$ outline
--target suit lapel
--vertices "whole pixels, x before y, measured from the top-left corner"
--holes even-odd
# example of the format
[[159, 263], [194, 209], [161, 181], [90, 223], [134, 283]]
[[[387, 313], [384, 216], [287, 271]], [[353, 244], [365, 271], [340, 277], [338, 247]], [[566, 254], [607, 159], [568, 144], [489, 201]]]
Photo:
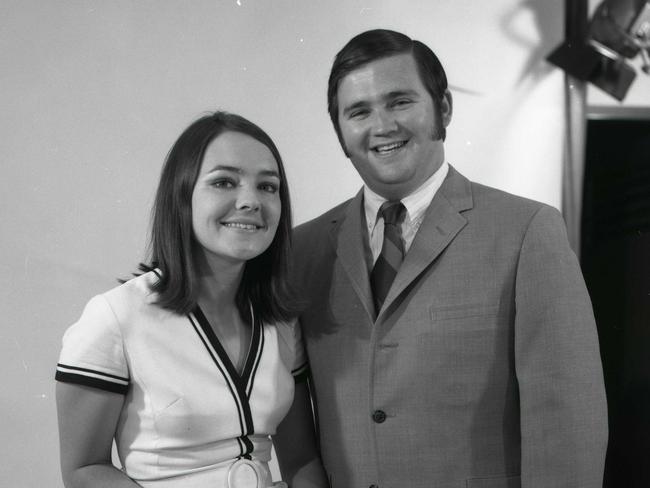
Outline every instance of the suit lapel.
[[363, 215], [363, 189], [350, 202], [340, 220], [333, 221], [330, 236], [342, 267], [346, 273], [354, 290], [372, 322], [374, 318], [374, 310], [365, 253], [365, 219]]
[[426, 212], [424, 219], [387, 295], [378, 317], [378, 321], [390, 305], [440, 254], [468, 222], [459, 212], [473, 207], [470, 182], [450, 165], [448, 174], [443, 184], [434, 197]]

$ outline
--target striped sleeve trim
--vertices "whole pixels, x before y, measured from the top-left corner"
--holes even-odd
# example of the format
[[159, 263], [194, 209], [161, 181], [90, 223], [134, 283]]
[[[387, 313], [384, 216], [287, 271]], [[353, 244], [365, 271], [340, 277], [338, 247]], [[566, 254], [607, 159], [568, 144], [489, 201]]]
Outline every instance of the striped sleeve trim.
[[121, 394], [126, 394], [129, 386], [129, 379], [115, 375], [110, 374], [90, 369], [71, 366], [59, 363], [57, 365], [55, 379], [58, 381], [77, 384], [83, 386], [87, 386]]
[[291, 371], [292, 374], [296, 383], [300, 383], [306, 381], [309, 376], [309, 364], [306, 362]]

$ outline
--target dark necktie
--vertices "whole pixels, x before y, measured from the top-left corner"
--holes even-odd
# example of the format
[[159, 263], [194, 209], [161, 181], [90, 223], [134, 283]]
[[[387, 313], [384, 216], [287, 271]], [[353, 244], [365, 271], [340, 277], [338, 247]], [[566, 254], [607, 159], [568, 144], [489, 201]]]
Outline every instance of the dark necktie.
[[371, 273], [371, 284], [376, 312], [378, 313], [382, 305], [404, 257], [404, 246], [402, 240], [401, 224], [404, 219], [406, 210], [403, 204], [399, 201], [383, 203], [379, 210], [384, 220], [384, 231], [383, 242], [381, 252], [375, 263]]

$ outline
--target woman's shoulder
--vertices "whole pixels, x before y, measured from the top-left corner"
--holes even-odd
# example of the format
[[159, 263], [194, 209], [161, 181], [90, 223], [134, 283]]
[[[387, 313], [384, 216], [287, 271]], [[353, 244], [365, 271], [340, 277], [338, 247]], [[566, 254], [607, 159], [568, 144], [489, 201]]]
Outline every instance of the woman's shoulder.
[[287, 321], [278, 321], [265, 325], [275, 328], [277, 332], [278, 342], [281, 348], [286, 348], [292, 351], [295, 349], [296, 341], [300, 333], [299, 325], [296, 320], [291, 320]]
[[122, 315], [126, 313], [132, 313], [146, 307], [155, 306], [156, 297], [157, 295], [153, 288], [159, 277], [157, 270], [153, 270], [137, 276], [99, 295], [113, 310], [116, 315]]
[[300, 325], [296, 318], [295, 320], [277, 322], [273, 324], [277, 331], [279, 355], [286, 368], [297, 380], [305, 375], [308, 368], [306, 355], [302, 341]]
[[143, 322], [159, 323], [168, 313], [155, 304], [155, 294], [150, 287], [155, 282], [156, 274], [145, 273], [103, 293], [93, 296], [86, 304], [78, 320], [68, 327], [64, 335], [64, 345], [68, 351], [76, 349], [83, 350], [90, 344], [120, 344], [133, 330], [138, 330]]
[[267, 326], [273, 327], [277, 329], [279, 333], [284, 335], [289, 334], [293, 335], [295, 332], [295, 328], [298, 327], [297, 318], [294, 319], [273, 321], [274, 322], [266, 323], [264, 324]]
[[103, 293], [105, 297], [128, 299], [129, 298], [134, 298], [145, 299], [155, 293], [152, 287], [159, 280], [159, 275], [157, 270], [152, 270], [135, 276], [134, 277], [123, 282], [117, 286]]

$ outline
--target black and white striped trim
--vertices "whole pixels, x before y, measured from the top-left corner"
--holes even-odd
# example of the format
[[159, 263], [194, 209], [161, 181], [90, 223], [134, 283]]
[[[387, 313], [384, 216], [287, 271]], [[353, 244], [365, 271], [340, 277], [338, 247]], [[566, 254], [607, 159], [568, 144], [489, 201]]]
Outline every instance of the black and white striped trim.
[[254, 447], [251, 441], [248, 436], [241, 436], [236, 439], [239, 445], [240, 449], [240, 454], [238, 458], [252, 459], [251, 453], [254, 451]]
[[263, 326], [256, 321], [251, 307], [252, 332], [251, 335], [251, 341], [242, 375], [242, 380], [245, 381], [246, 387], [245, 387], [247, 398], [250, 398], [260, 361], [262, 356], [264, 345], [264, 335]]
[[243, 372], [240, 376], [214, 332], [207, 319], [198, 305], [188, 316], [191, 323], [223, 377], [236, 405], [241, 432], [241, 436], [237, 438], [241, 452], [239, 457], [249, 458], [254, 446], [248, 437], [254, 433], [254, 427], [249, 399], [253, 388], [255, 378], [263, 352], [264, 342], [263, 326], [256, 321], [251, 310], [252, 324], [251, 339]]
[[127, 393], [130, 382], [129, 378], [119, 376], [92, 369], [72, 366], [61, 363], [57, 363], [55, 378], [58, 381], [77, 384], [101, 389], [107, 391], [123, 394]]

